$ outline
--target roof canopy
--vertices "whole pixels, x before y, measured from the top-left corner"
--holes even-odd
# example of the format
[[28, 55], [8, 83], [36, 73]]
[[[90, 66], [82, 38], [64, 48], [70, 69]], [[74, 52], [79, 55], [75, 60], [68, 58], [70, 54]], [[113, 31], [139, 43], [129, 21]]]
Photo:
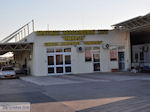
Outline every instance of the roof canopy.
[[131, 32], [141, 30], [145, 30], [150, 29], [150, 13], [144, 16], [140, 16], [126, 21], [113, 25], [112, 25], [115, 29], [129, 31]]
[[23, 51], [31, 51], [32, 49], [32, 44], [34, 43], [1, 43], [0, 46], [0, 55], [2, 55], [8, 52], [12, 52]]

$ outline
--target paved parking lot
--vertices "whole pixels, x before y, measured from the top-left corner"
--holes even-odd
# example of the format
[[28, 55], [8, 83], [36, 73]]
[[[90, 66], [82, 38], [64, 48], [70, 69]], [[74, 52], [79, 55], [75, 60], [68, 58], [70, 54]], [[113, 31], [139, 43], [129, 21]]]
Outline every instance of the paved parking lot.
[[150, 75], [146, 74], [138, 73], [137, 74], [133, 73], [123, 73], [119, 72], [121, 73], [100, 73], [84, 74], [67, 75], [57, 76], [53, 76], [37, 77], [30, 76], [26, 77], [21, 77], [22, 80], [35, 84], [41, 86], [55, 85], [70, 84], [80, 83], [93, 82], [108, 82], [119, 81], [136, 80], [150, 80]]
[[0, 102], [14, 102], [12, 101], [19, 102], [31, 102], [31, 112], [150, 112], [150, 74], [142, 74], [120, 73], [95, 73], [93, 74], [88, 74], [68, 75], [60, 76], [38, 77], [22, 77], [21, 79], [7, 80], [0, 80]]

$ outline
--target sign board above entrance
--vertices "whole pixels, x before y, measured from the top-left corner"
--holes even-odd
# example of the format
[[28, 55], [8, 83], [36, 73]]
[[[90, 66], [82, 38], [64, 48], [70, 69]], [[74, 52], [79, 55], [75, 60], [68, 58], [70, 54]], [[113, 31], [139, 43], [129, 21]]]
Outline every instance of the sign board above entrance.
[[46, 46], [62, 46], [75, 45], [81, 45], [82, 42], [84, 45], [98, 45], [102, 44], [102, 41], [87, 41], [79, 42], [75, 42], [69, 41], [71, 42], [48, 42], [43, 44]]
[[70, 31], [72, 30], [68, 31], [38, 31], [36, 32], [37, 36], [52, 36], [67, 35], [88, 35], [103, 34], [108, 34], [108, 30], [75, 30], [77, 31], [74, 30]]
[[84, 34], [83, 36], [63, 36], [64, 40], [67, 41], [74, 41], [77, 40], [75, 41], [80, 40], [84, 40], [85, 38]]

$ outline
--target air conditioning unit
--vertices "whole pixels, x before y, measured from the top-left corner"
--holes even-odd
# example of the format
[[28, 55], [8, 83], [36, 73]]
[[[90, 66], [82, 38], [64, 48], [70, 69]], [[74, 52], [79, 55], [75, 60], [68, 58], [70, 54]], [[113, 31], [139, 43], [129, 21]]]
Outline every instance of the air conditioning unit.
[[77, 51], [80, 52], [84, 52], [85, 50], [84, 46], [77, 46]]
[[110, 47], [110, 45], [106, 43], [105, 42], [102, 46], [103, 49], [109, 49]]

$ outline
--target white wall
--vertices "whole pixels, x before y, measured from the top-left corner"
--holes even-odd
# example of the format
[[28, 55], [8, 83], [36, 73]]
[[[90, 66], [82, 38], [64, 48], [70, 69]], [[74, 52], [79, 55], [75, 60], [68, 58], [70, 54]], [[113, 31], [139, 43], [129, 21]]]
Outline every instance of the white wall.
[[[33, 53], [33, 66], [32, 75], [39, 76], [46, 76], [47, 74], [47, 55], [46, 48], [44, 45], [45, 42], [64, 42], [64, 39], [60, 36], [36, 36], [36, 32], [34, 32], [28, 37], [27, 38], [28, 41], [34, 42]], [[93, 35], [86, 35], [86, 37], [84, 41], [103, 41], [103, 43], [108, 43], [112, 46], [117, 46], [115, 47], [123, 46], [125, 47], [125, 51], [126, 57], [125, 56], [126, 66], [126, 70], [130, 68], [130, 39], [129, 32], [121, 32], [113, 30], [114, 31], [109, 31], [109, 33], [105, 35], [97, 35], [99, 34]], [[72, 73], [88, 73], [93, 72], [93, 63], [91, 62], [85, 62], [85, 53], [80, 53], [76, 52], [76, 47], [72, 46], [67, 46], [72, 48]], [[102, 48], [102, 45], [100, 45], [100, 53], [101, 67], [101, 71], [104, 72], [110, 72], [113, 67], [118, 68], [118, 62], [114, 63], [114, 64], [110, 62], [110, 51]], [[58, 48], [65, 47], [65, 46], [57, 46]], [[96, 45], [91, 45], [94, 46], [98, 46]], [[48, 47], [51, 48], [51, 46]], [[117, 66], [114, 65], [117, 64]]]

